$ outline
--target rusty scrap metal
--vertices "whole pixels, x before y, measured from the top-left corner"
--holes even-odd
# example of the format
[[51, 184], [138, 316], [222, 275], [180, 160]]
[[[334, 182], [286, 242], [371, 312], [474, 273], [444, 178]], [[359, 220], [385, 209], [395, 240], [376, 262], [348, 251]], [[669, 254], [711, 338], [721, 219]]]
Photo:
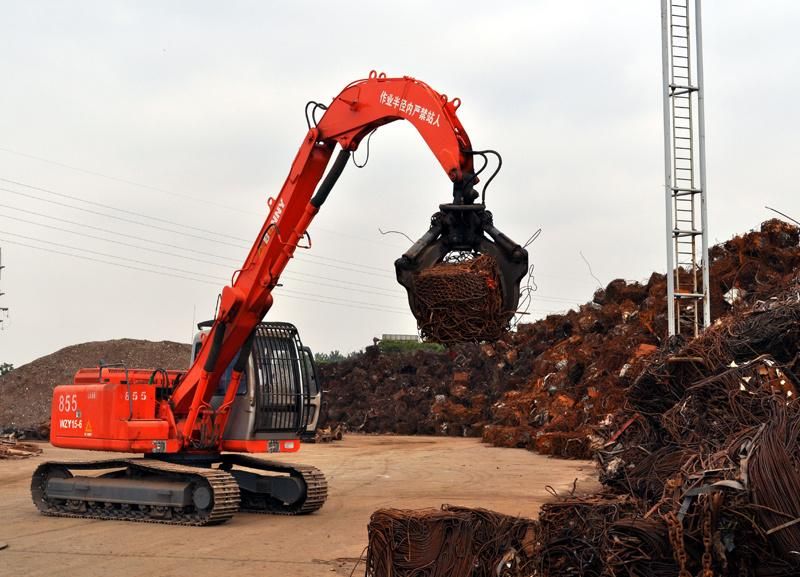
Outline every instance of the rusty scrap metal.
[[382, 509], [373, 513], [368, 527], [369, 539], [366, 561], [366, 577], [446, 577], [524, 577], [532, 574], [539, 533], [539, 524], [534, 520], [510, 516], [484, 509], [444, 504], [441, 510], [432, 509], [414, 510]]
[[507, 331], [514, 311], [504, 310], [499, 273], [495, 259], [489, 255], [484, 254], [458, 262], [445, 261], [415, 274], [416, 308], [413, 312], [417, 319], [420, 332], [424, 340], [447, 344], [464, 342], [497, 341]]
[[38, 455], [42, 453], [42, 448], [36, 444], [19, 442], [14, 439], [0, 439], [0, 459], [19, 459], [31, 457]]
[[530, 575], [537, 551], [537, 543], [539, 536], [539, 523], [535, 520], [507, 515], [481, 508], [472, 508], [447, 504], [442, 506], [443, 510], [463, 514], [469, 517], [473, 535], [473, 567], [472, 577], [510, 577]]
[[368, 544], [365, 576], [370, 577], [467, 577], [471, 575], [473, 566], [472, 547], [473, 534], [468, 516], [460, 513], [433, 509], [417, 510], [381, 509], [372, 514], [368, 527]]

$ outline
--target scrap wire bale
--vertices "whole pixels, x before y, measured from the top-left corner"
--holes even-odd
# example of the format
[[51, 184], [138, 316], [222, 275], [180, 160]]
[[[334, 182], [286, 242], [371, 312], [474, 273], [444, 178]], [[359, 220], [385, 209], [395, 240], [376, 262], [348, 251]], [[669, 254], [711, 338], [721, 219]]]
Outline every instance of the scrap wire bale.
[[797, 444], [800, 437], [800, 407], [796, 401], [788, 405], [775, 400], [771, 405], [771, 411], [747, 467], [751, 489], [753, 509], [759, 525], [780, 559], [791, 564], [796, 574], [800, 572], [800, 520], [800, 492], [800, 473], [797, 468], [800, 463], [800, 449]]
[[484, 254], [462, 262], [442, 262], [415, 274], [414, 289], [417, 303], [414, 312], [423, 339], [444, 344], [464, 342], [497, 341], [507, 330], [514, 311], [504, 310], [497, 264], [493, 257]]
[[532, 573], [531, 569], [534, 563], [540, 526], [536, 520], [511, 516], [480, 508], [472, 508], [450, 505], [443, 505], [442, 510], [465, 515], [469, 518], [473, 534], [473, 548], [474, 566], [473, 577], [505, 577], [526, 576]]
[[678, 566], [674, 559], [666, 523], [660, 519], [651, 519], [633, 518], [619, 520], [610, 526], [608, 534], [608, 545], [606, 553], [606, 565], [608, 574], [613, 577], [675, 577], [678, 573]]
[[634, 455], [630, 455], [631, 462], [620, 469], [620, 478], [616, 479], [614, 486], [625, 489], [633, 495], [641, 499], [647, 508], [653, 506], [662, 498], [667, 481], [679, 472], [682, 466], [695, 456], [694, 452], [672, 445], [668, 445], [648, 453], [644, 451], [639, 451]]
[[415, 510], [381, 509], [372, 514], [368, 527], [368, 546], [366, 562], [366, 577], [470, 577], [473, 573], [473, 533], [470, 516], [460, 512], [433, 509]]
[[682, 399], [687, 389], [695, 383], [714, 376], [726, 370], [732, 363], [743, 364], [760, 355], [769, 355], [778, 363], [791, 370], [800, 370], [800, 357], [796, 354], [800, 346], [800, 286], [794, 285], [775, 297], [762, 302], [758, 302], [747, 310], [734, 311], [707, 329], [697, 338], [669, 350], [663, 349], [637, 378], [628, 392], [628, 400], [631, 408], [643, 414], [654, 416], [660, 415]]
[[541, 544], [538, 569], [541, 575], [550, 576], [560, 576], [602, 577], [604, 571], [605, 551], [608, 545], [609, 528], [611, 524], [625, 517], [632, 517], [640, 512], [640, 505], [630, 496], [606, 496], [586, 498], [574, 498], [559, 502], [542, 505], [540, 516], [541, 534]]
[[770, 356], [762, 355], [740, 366], [734, 366], [716, 375], [699, 382], [687, 388], [683, 399], [661, 417], [662, 426], [675, 441], [685, 446], [696, 446], [703, 445], [713, 450], [719, 450], [728, 445], [731, 439], [745, 429], [765, 422], [769, 419], [772, 403], [768, 402], [774, 395], [788, 401], [797, 397], [797, 386], [795, 377], [790, 372], [781, 370]]
[[673, 553], [680, 574], [734, 576], [749, 575], [769, 575], [774, 573], [761, 573], [761, 565], [771, 561], [773, 569], [783, 564], [767, 544], [750, 508], [746, 491], [733, 488], [731, 480], [726, 487], [714, 480], [714, 475], [725, 471], [708, 471], [712, 476], [693, 488], [702, 492], [693, 494], [687, 491], [677, 494], [669, 505], [671, 510], [661, 515], [667, 526]]

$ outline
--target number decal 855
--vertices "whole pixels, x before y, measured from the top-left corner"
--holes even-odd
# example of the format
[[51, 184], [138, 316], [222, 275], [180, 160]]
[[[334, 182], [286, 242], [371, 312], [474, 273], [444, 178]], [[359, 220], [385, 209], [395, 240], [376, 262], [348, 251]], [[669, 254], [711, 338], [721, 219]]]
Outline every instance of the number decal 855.
[[58, 412], [73, 412], [77, 411], [77, 394], [68, 395], [60, 395], [58, 401]]

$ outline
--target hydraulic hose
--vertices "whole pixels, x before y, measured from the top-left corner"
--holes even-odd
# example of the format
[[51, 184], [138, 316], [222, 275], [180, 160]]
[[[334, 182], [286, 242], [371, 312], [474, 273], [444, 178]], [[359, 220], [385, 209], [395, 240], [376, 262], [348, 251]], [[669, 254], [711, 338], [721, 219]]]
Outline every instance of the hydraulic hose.
[[318, 209], [322, 206], [338, 179], [346, 165], [350, 157], [350, 151], [342, 149], [339, 153], [330, 170], [320, 185], [317, 191], [310, 201], [311, 205]]

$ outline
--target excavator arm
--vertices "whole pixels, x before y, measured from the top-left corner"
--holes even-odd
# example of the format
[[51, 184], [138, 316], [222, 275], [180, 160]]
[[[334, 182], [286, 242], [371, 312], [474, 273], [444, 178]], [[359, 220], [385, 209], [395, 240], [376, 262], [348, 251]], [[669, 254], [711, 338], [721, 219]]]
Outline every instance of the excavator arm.
[[[198, 414], [209, 402], [220, 376], [272, 305], [272, 291], [277, 285], [281, 274], [346, 164], [350, 153], [368, 133], [381, 126], [397, 120], [407, 120], [417, 129], [451, 180], [458, 186], [467, 175], [471, 180], [473, 163], [469, 138], [456, 115], [460, 101], [438, 93], [424, 83], [409, 77], [391, 78], [373, 73], [368, 78], [348, 85], [328, 106], [318, 124], [309, 129], [292, 164], [290, 171], [278, 195], [269, 201], [269, 213], [241, 269], [235, 274], [231, 285], [224, 287], [214, 324], [197, 358], [172, 395], [172, 410], [175, 415], [185, 415], [183, 422], [178, 421], [183, 438], [191, 438]], [[327, 177], [317, 191], [318, 185], [331, 158], [337, 143], [342, 149]]]
[[[351, 153], [365, 136], [382, 125], [398, 120], [407, 120], [416, 128], [452, 182], [454, 201], [457, 205], [471, 204], [477, 195], [471, 188], [478, 181], [473, 170], [473, 156], [469, 139], [456, 114], [461, 101], [457, 98], [450, 100], [424, 83], [411, 77], [391, 78], [372, 72], [367, 79], [353, 82], [333, 99], [316, 126], [311, 125], [292, 164], [290, 171], [277, 197], [269, 200], [269, 213], [241, 269], [235, 273], [231, 284], [223, 288], [215, 321], [194, 363], [172, 392], [170, 408], [184, 446], [199, 435], [198, 416], [209, 411], [209, 402], [221, 375], [240, 349], [249, 354], [249, 336], [273, 304], [272, 290], [277, 286], [281, 274], [342, 171]], [[423, 237], [410, 252], [428, 252], [434, 238]], [[327, 176], [318, 187], [337, 143], [341, 150]], [[527, 253], [523, 263], [514, 270], [516, 291], [523, 271], [527, 270]], [[440, 259], [443, 249], [439, 248], [434, 260]], [[398, 278], [402, 284], [400, 265], [398, 260]], [[512, 244], [510, 250], [521, 248]]]

